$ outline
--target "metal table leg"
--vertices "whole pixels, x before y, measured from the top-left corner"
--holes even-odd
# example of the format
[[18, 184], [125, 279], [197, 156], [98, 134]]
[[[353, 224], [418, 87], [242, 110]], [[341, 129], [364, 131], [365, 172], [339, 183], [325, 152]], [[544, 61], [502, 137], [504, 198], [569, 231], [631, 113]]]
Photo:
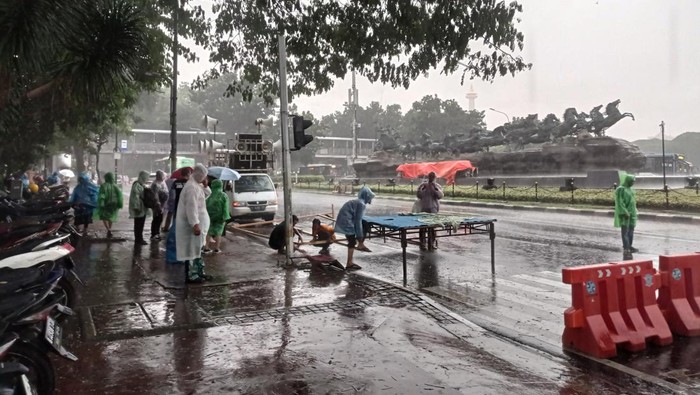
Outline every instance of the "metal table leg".
[[489, 235], [491, 242], [491, 263], [492, 275], [495, 275], [495, 225], [496, 224], [493, 223], [489, 224]]
[[406, 260], [407, 256], [406, 252], [407, 244], [407, 239], [406, 230], [402, 228], [401, 233], [401, 245], [402, 249], [403, 271], [403, 283], [404, 287], [407, 286], [407, 262]]

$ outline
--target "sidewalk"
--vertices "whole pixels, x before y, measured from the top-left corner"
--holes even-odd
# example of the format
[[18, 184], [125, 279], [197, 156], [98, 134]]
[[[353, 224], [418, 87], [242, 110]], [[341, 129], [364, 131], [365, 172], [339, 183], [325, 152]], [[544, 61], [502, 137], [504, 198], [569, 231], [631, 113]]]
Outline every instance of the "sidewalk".
[[255, 239], [229, 232], [223, 244], [223, 254], [206, 257], [207, 271], [215, 277], [209, 284], [185, 286], [183, 266], [164, 264], [164, 241], [141, 248], [134, 246], [130, 220], [122, 219], [116, 226], [115, 236], [127, 238], [125, 242], [110, 242], [97, 238], [80, 243], [75, 260], [86, 287], [80, 290], [79, 315], [69, 322], [67, 347], [81, 359], [74, 363], [56, 359], [59, 394], [105, 393], [114, 394], [242, 393], [314, 394], [319, 393], [411, 394], [426, 393], [455, 394], [517, 393], [521, 394], [654, 393], [633, 379], [624, 377], [611, 378], [582, 361], [549, 355], [504, 339], [462, 318], [421, 294], [359, 274], [329, 271], [317, 268], [284, 269], [278, 266], [276, 253]]

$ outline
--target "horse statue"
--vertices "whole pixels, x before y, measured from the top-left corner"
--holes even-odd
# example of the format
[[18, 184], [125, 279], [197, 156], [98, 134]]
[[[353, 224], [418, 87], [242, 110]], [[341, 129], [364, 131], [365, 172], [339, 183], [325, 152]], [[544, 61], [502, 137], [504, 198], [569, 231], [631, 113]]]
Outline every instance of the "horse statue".
[[394, 137], [385, 132], [382, 132], [375, 146], [375, 151], [393, 151], [399, 149], [399, 145]]
[[575, 108], [567, 108], [563, 116], [563, 121], [556, 127], [552, 131], [552, 137], [554, 140], [561, 139], [567, 136], [572, 134], [576, 129], [577, 124], [579, 121], [579, 115]]
[[606, 116], [592, 124], [592, 130], [595, 135], [599, 136], [603, 136], [606, 129], [607, 129], [622, 119], [626, 117], [631, 117], [634, 122], [635, 119], [633, 113], [621, 113], [617, 107], [621, 101], [619, 99], [614, 101], [607, 104], [605, 110]]
[[544, 143], [552, 140], [553, 139], [552, 135], [554, 130], [562, 123], [555, 115], [550, 113], [544, 119], [539, 125], [537, 131], [535, 135], [531, 136], [531, 143]]
[[590, 111], [590, 117], [591, 119], [589, 123], [588, 128], [589, 132], [593, 134], [598, 137], [604, 136], [604, 131], [600, 130], [596, 127], [605, 117], [600, 111], [603, 105], [599, 105], [595, 107]]

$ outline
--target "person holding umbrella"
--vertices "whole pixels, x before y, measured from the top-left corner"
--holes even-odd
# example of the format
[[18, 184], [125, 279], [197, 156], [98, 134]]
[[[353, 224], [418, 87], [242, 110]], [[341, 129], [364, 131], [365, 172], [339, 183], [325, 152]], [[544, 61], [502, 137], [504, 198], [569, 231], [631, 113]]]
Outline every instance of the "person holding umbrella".
[[228, 197], [223, 191], [223, 183], [220, 179], [215, 179], [211, 182], [210, 187], [212, 192], [206, 201], [206, 207], [211, 221], [208, 233], [209, 244], [214, 253], [220, 253], [220, 248], [221, 238], [226, 222], [229, 218], [229, 201]]

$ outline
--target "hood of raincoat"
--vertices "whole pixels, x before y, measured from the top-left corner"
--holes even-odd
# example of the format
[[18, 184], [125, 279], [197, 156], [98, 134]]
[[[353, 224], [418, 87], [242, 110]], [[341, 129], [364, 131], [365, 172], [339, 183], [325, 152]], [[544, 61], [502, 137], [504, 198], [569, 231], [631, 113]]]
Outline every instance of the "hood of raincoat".
[[200, 183], [206, 178], [207, 174], [207, 169], [203, 164], [199, 163], [194, 167], [194, 169], [192, 175], [193, 178], [199, 183]]
[[89, 175], [85, 172], [83, 172], [79, 174], [78, 179], [78, 183], [81, 184], [87, 184], [90, 180]]
[[376, 196], [375, 195], [368, 186], [363, 186], [358, 193], [358, 199], [362, 201], [366, 204], [371, 204], [372, 199]]
[[104, 176], [104, 182], [107, 183], [115, 183], [115, 177], [113, 173], [109, 172], [107, 172]]
[[620, 186], [631, 187], [633, 184], [635, 180], [635, 176], [631, 174], [627, 173], [623, 171], [619, 171], [619, 176]]
[[138, 177], [138, 182], [139, 182], [144, 185], [147, 183], [149, 177], [149, 173], [146, 171], [140, 171]]
[[212, 193], [219, 192], [223, 190], [223, 183], [220, 179], [216, 179], [211, 182], [210, 187], [212, 191]]

